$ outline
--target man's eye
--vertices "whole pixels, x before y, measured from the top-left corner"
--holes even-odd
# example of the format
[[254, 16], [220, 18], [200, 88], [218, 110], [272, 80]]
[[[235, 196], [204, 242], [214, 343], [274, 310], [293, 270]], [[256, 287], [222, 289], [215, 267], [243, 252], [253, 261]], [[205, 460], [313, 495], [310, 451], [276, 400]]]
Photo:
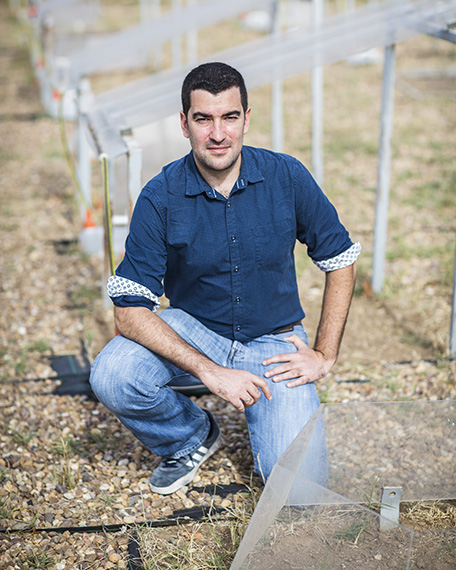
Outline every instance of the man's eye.
[[238, 118], [235, 114], [234, 116], [230, 116], [226, 117], [226, 120], [230, 122], [233, 122], [237, 120]]
[[196, 122], [202, 124], [206, 123], [208, 122], [208, 118], [202, 118], [204, 117], [196, 119]]

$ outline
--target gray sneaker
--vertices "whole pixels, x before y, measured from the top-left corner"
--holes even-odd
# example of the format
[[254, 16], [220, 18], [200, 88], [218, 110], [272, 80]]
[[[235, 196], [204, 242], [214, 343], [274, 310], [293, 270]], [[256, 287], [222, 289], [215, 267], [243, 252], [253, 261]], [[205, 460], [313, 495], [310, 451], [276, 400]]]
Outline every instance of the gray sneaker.
[[171, 457], [164, 457], [158, 466], [153, 472], [149, 482], [150, 487], [153, 492], [165, 495], [172, 493], [191, 482], [195, 476], [198, 468], [221, 446], [222, 438], [219, 428], [212, 415], [209, 411], [204, 410], [208, 415], [211, 425], [209, 433], [206, 439], [199, 447], [189, 454], [176, 459]]

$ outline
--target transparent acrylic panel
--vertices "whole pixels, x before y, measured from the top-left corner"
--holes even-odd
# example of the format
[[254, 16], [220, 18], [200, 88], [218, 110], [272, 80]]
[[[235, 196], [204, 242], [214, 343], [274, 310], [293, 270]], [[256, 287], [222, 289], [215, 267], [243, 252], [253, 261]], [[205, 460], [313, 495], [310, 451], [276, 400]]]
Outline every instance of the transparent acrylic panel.
[[[259, 541], [289, 498], [294, 492], [297, 473], [313, 435], [315, 426], [319, 423], [321, 415], [321, 405], [306, 425], [307, 429], [303, 429], [284, 453], [274, 467], [268, 480], [239, 549], [234, 562], [240, 559], [244, 559], [253, 545]], [[233, 568], [240, 567], [233, 564]], [[299, 488], [299, 484], [295, 486]]]
[[[247, 532], [244, 539], [247, 548], [239, 550], [231, 568], [247, 570], [278, 570], [283, 569], [316, 570], [341, 568], [374, 568], [379, 570], [402, 569], [409, 568], [411, 550], [413, 542], [413, 531], [399, 525], [387, 531], [380, 532], [380, 515], [346, 499], [308, 480], [303, 480], [299, 486], [303, 491], [302, 504], [295, 506], [283, 506], [278, 512], [259, 538]], [[286, 475], [284, 468], [278, 465], [276, 484]]]
[[456, 401], [408, 402], [332, 404], [321, 405], [325, 429], [329, 466], [329, 487], [332, 491], [358, 502], [364, 502], [375, 484], [375, 499], [379, 499], [381, 488], [385, 486], [402, 487], [401, 501], [449, 499], [456, 498]]
[[380, 532], [380, 520], [385, 529], [388, 521], [366, 506], [379, 506], [383, 487], [400, 487], [402, 501], [456, 499], [456, 401], [417, 402], [333, 404], [323, 404], [281, 457], [272, 471], [232, 565], [231, 569], [332, 568], [409, 568], [414, 532], [399, 525]]

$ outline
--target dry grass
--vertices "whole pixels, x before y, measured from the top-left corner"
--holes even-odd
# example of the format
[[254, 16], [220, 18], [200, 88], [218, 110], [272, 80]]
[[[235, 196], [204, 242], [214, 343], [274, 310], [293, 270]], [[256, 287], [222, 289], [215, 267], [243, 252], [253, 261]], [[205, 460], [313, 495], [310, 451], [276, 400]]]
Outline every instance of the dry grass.
[[455, 501], [445, 501], [422, 501], [415, 503], [401, 503], [400, 524], [416, 530], [431, 529], [452, 529], [456, 528], [456, 505]]
[[142, 564], [145, 570], [162, 570], [184, 568], [188, 570], [228, 570], [246, 530], [260, 495], [260, 489], [251, 489], [249, 493], [245, 493], [235, 496], [233, 505], [226, 508], [223, 516], [208, 515], [203, 522], [179, 524], [174, 527], [141, 529], [137, 535], [141, 554]]

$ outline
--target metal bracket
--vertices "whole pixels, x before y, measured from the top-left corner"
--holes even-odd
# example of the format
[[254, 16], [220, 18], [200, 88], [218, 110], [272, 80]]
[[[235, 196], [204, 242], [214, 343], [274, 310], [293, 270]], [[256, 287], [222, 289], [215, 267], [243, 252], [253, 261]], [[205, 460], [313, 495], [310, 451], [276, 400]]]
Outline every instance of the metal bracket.
[[402, 487], [384, 487], [382, 493], [380, 508], [380, 531], [385, 531], [396, 527], [399, 523], [399, 510]]

